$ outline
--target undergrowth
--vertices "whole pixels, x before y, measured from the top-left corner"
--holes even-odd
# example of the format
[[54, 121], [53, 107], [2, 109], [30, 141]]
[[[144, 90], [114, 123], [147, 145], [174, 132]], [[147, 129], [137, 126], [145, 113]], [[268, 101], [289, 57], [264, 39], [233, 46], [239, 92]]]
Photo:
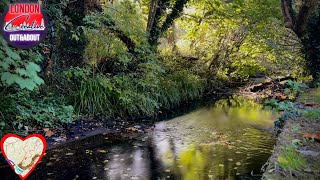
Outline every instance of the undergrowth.
[[306, 161], [302, 156], [302, 155], [298, 153], [293, 145], [288, 145], [286, 148], [279, 153], [278, 160], [279, 164], [282, 169], [291, 171], [292, 170], [298, 170], [306, 166]]
[[306, 110], [303, 114], [303, 116], [309, 119], [320, 122], [320, 109], [318, 108], [314, 108]]
[[[71, 99], [74, 103], [76, 109], [79, 114], [97, 115], [109, 117], [119, 116], [122, 117], [150, 116], [158, 112], [160, 108], [170, 108], [178, 105], [183, 102], [195, 99], [202, 95], [204, 88], [204, 82], [200, 77], [185, 70], [186, 71], [179, 71], [172, 74], [160, 74], [159, 77], [149, 77], [145, 74], [122, 74], [114, 76], [111, 76], [100, 74], [93, 77], [87, 77], [80, 80], [80, 78], [73, 77], [70, 79], [78, 79], [80, 85], [69, 94]], [[74, 83], [71, 80], [70, 83]]]

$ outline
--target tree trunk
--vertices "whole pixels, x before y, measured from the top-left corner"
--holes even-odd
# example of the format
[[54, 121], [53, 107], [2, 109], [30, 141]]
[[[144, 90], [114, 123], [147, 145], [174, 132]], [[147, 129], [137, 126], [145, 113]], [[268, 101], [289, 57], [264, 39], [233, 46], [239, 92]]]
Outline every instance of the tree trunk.
[[151, 29], [154, 22], [155, 17], [156, 13], [157, 5], [158, 7], [158, 1], [160, 0], [151, 0], [149, 7], [149, 13], [148, 18], [147, 27], [146, 31], [149, 32]]
[[[284, 18], [285, 26], [293, 31], [301, 41], [303, 46], [302, 51], [305, 57], [307, 63], [307, 67], [310, 73], [315, 80], [320, 77], [319, 73], [320, 69], [320, 39], [319, 35], [320, 29], [320, 16], [318, 15], [320, 11], [319, 4], [318, 0], [302, 0], [302, 2], [298, 12], [295, 14], [293, 8], [293, 0], [281, 0], [282, 13]], [[319, 12], [314, 13], [315, 8]]]

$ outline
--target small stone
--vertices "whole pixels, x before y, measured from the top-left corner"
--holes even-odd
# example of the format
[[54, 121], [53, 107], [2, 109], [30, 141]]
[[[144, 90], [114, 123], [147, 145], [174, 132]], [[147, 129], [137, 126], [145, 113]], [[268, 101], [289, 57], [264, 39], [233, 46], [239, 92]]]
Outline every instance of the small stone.
[[224, 167], [224, 165], [223, 164], [219, 164], [220, 167]]
[[302, 151], [298, 151], [302, 154], [308, 156], [319, 156], [320, 154], [320, 152], [313, 151], [309, 150], [300, 150]]
[[270, 173], [275, 171], [273, 170], [275, 169], [271, 169], [267, 171]]
[[232, 159], [228, 159], [228, 161], [232, 162], [234, 160]]
[[312, 171], [312, 169], [311, 168], [308, 168], [304, 169], [304, 173], [305, 172], [311, 173]]
[[242, 164], [240, 162], [236, 162], [236, 165], [239, 166]]
[[208, 177], [211, 178], [214, 176], [210, 174], [209, 173]]
[[165, 172], [171, 172], [171, 170], [170, 169], [166, 169]]

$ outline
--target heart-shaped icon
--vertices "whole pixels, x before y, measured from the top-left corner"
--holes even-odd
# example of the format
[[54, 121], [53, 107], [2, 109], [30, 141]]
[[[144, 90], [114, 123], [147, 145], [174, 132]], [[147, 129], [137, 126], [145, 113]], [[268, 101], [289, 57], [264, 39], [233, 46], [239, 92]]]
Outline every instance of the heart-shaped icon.
[[42, 158], [45, 152], [46, 148], [46, 141], [44, 137], [39, 134], [34, 134], [30, 135], [25, 138], [21, 138], [20, 136], [13, 134], [7, 134], [2, 138], [1, 143], [1, 149], [2, 153], [8, 162], [11, 167], [19, 177], [23, 180], [27, 178], [35, 168]]

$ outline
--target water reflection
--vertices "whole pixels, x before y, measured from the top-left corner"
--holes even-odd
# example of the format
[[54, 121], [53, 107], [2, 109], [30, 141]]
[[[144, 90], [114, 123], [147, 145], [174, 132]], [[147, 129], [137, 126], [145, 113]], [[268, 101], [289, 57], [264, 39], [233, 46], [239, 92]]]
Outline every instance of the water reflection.
[[[260, 106], [248, 101], [243, 101], [236, 99], [228, 99], [223, 101], [220, 101], [213, 106], [199, 109], [182, 116], [166, 121], [158, 122], [153, 132], [145, 136], [140, 139], [118, 144], [109, 144], [92, 149], [80, 149], [67, 151], [75, 154], [72, 156], [62, 156], [67, 152], [55, 152], [48, 157], [32, 175], [29, 179], [112, 179], [116, 180], [129, 179], [139, 179], [143, 180], [152, 179], [182, 179], [186, 180], [209, 179], [260, 179], [260, 176], [251, 176], [251, 172], [255, 175], [259, 174], [262, 166], [270, 156], [274, 141], [270, 132], [264, 130], [273, 127], [273, 117], [272, 112], [262, 111]], [[5, 172], [0, 170], [1, 175], [10, 171]]]

